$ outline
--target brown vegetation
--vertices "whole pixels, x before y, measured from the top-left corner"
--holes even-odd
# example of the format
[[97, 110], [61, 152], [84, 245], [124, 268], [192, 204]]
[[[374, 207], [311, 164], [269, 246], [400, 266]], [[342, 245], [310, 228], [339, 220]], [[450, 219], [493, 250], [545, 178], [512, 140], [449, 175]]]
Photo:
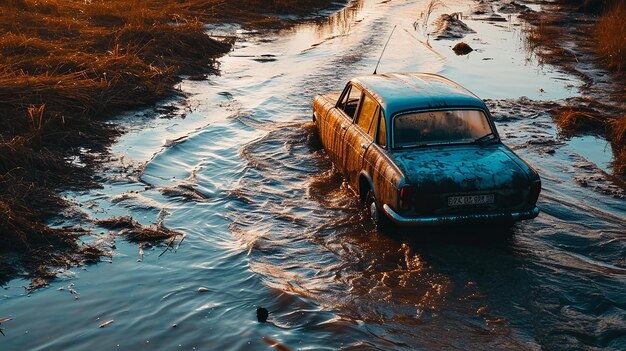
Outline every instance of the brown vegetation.
[[107, 219], [95, 221], [95, 224], [106, 229], [118, 231], [120, 235], [124, 235], [130, 242], [148, 242], [169, 239], [175, 236], [181, 235], [183, 234], [172, 230], [165, 227], [160, 223], [154, 226], [150, 227], [143, 226], [136, 221], [132, 217], [126, 216], [121, 217], [114, 217]]
[[617, 71], [623, 71], [626, 64], [626, 5], [622, 2], [617, 2], [607, 13], [600, 17], [594, 29], [594, 35], [597, 51], [605, 61], [607, 67]]
[[613, 149], [615, 156], [614, 166], [616, 173], [621, 174], [626, 174], [626, 113], [620, 117], [612, 121], [611, 122], [611, 140]]
[[[598, 67], [607, 70], [615, 84], [609, 87], [607, 91], [592, 92], [593, 98], [585, 98], [553, 111], [554, 118], [562, 132], [570, 135], [584, 133], [590, 133], [604, 136], [611, 142], [614, 154], [614, 170], [616, 175], [626, 175], [626, 114], [624, 102], [626, 98], [626, 75], [624, 71], [626, 58], [626, 6], [623, 1], [615, 0], [602, 1], [594, 0], [559, 0], [560, 11], [549, 11], [542, 13], [527, 13], [523, 17], [534, 25], [528, 30], [527, 43], [530, 51], [538, 54], [543, 62], [558, 65], [564, 69], [577, 74], [586, 82], [588, 88], [594, 84], [593, 78], [576, 68], [581, 60], [591, 61]], [[574, 48], [563, 44], [568, 41], [574, 41]], [[578, 12], [594, 14], [593, 16], [576, 13]]]
[[[90, 185], [90, 175], [97, 161], [78, 149], [101, 153], [120, 132], [105, 121], [121, 111], [150, 105], [177, 92], [171, 87], [184, 75], [199, 76], [218, 72], [215, 58], [229, 51], [233, 40], [217, 40], [206, 35], [202, 26], [207, 22], [236, 22], [248, 25], [281, 24], [280, 18], [267, 13], [300, 13], [328, 4], [328, 0], [260, 0], [246, 1], [196, 0], [8, 0], [0, 3], [0, 267], [0, 284], [20, 267], [35, 275], [48, 263], [62, 265], [73, 264], [98, 255], [96, 251], [79, 249], [75, 239], [81, 234], [72, 229], [55, 229], [45, 225], [47, 218], [58, 213], [67, 204], [55, 193], [60, 189]], [[134, 227], [135, 231], [128, 234], [131, 240], [147, 237], [167, 238], [173, 234], [162, 228]], [[70, 156], [80, 156], [80, 164], [69, 162]], [[13, 264], [7, 265], [8, 256], [12, 257]]]

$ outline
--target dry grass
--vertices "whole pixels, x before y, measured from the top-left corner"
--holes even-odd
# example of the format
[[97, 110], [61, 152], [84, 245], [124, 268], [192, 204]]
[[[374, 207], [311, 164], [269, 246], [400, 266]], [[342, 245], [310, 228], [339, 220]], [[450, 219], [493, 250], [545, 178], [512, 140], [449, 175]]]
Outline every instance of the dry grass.
[[626, 5], [622, 2], [617, 2], [612, 8], [602, 15], [595, 26], [594, 31], [595, 42], [597, 51], [604, 59], [608, 68], [618, 71], [622, 71], [626, 65]]
[[531, 49], [535, 49], [542, 46], [554, 46], [550, 44], [558, 42], [561, 36], [561, 29], [556, 26], [545, 21], [541, 21], [539, 24], [527, 33], [528, 35], [527, 39]]
[[613, 150], [615, 157], [614, 164], [615, 172], [619, 174], [626, 174], [626, 113], [620, 117], [612, 121], [610, 127], [611, 131], [611, 141]]
[[561, 131], [565, 134], [572, 135], [582, 131], [593, 134], [604, 134], [605, 120], [597, 111], [589, 108], [578, 106], [567, 105], [559, 108], [553, 114], [555, 120]]
[[613, 165], [614, 171], [616, 175], [622, 175], [626, 174], [626, 115], [623, 110], [612, 106], [603, 104], [596, 100], [588, 97], [586, 98], [576, 98], [570, 99], [567, 105], [556, 107], [550, 111], [561, 133], [567, 136], [571, 136], [579, 134], [592, 134], [604, 136], [609, 140], [612, 146], [614, 156]]
[[[82, 157], [85, 167], [74, 166], [68, 160], [79, 148], [102, 152], [119, 132], [105, 122], [120, 111], [151, 105], [163, 98], [176, 93], [172, 87], [184, 74], [197, 76], [217, 72], [216, 57], [228, 52], [233, 44], [232, 40], [217, 40], [205, 34], [203, 24], [207, 22], [236, 22], [251, 26], [276, 25], [284, 22], [278, 17], [267, 13], [303, 13], [330, 4], [330, 0], [255, 0], [251, 1], [195, 0], [8, 0], [0, 2], [0, 267], [0, 283], [20, 269], [8, 269], [7, 257], [19, 257], [11, 260], [35, 275], [41, 265], [94, 261], [99, 252], [77, 248], [75, 231], [49, 228], [45, 223], [49, 216], [56, 214], [66, 205], [56, 192], [59, 188], [78, 187], [90, 184], [90, 174], [97, 161]], [[167, 238], [173, 234], [162, 228], [142, 228], [128, 235], [130, 240]]]
[[120, 217], [114, 217], [102, 220], [96, 221], [96, 224], [101, 227], [111, 230], [118, 230], [120, 235], [124, 235], [130, 242], [147, 242], [158, 241], [171, 238], [183, 234], [166, 228], [162, 223], [149, 227], [143, 226], [129, 216], [124, 216]]
[[531, 57], [534, 53], [541, 64], [551, 64], [564, 66], [576, 60], [571, 53], [565, 50], [562, 46], [563, 36], [561, 18], [557, 13], [541, 14], [541, 18], [537, 13], [530, 12], [524, 15], [526, 20], [534, 24], [526, 28], [526, 35], [524, 39], [524, 43], [527, 51]]
[[428, 31], [428, 25], [429, 19], [432, 13], [437, 10], [441, 8], [447, 8], [446, 4], [441, 0], [430, 0], [426, 5], [425, 9], [420, 14], [419, 18], [414, 21], [413, 24], [414, 29], [417, 30], [418, 27], [421, 27], [423, 33], [426, 34]]

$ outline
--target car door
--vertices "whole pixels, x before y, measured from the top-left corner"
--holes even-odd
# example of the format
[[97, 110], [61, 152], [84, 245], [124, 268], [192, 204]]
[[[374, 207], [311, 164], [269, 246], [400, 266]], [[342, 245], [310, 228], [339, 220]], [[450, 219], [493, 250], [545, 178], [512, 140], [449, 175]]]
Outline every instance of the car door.
[[348, 83], [337, 104], [337, 108], [332, 111], [333, 115], [329, 120], [328, 128], [332, 131], [332, 140], [330, 143], [329, 153], [331, 158], [335, 163], [338, 169], [343, 172], [345, 148], [344, 137], [346, 132], [353, 122], [354, 117], [359, 105], [362, 93], [360, 88], [350, 83]]
[[344, 168], [350, 184], [354, 189], [358, 189], [358, 178], [363, 165], [363, 160], [366, 152], [373, 140], [376, 129], [376, 116], [378, 116], [379, 107], [377, 101], [368, 94], [364, 92], [355, 117], [354, 122], [348, 129], [344, 138], [345, 143], [344, 160]]
[[386, 152], [389, 139], [385, 116], [380, 107], [373, 123], [377, 125], [377, 131], [374, 137], [374, 142], [370, 144], [364, 157], [364, 161], [362, 167], [371, 178], [376, 197], [381, 204], [395, 204], [397, 201], [397, 186], [400, 181], [400, 171], [389, 157], [388, 153]]

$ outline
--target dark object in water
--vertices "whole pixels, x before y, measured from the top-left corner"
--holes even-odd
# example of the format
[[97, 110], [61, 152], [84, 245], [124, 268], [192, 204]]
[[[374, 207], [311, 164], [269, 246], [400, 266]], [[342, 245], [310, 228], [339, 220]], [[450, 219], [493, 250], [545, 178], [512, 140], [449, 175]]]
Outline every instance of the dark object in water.
[[269, 311], [265, 308], [261, 307], [257, 307], [256, 311], [257, 313], [257, 318], [258, 322], [263, 323], [265, 323], [267, 320], [269, 315]]
[[[5, 322], [11, 321], [13, 319], [9, 317], [7, 317], [5, 318], [0, 319], [0, 325]], [[0, 333], [4, 336], [5, 336], [4, 331], [3, 333], [2, 328], [0, 328]]]
[[469, 45], [464, 42], [458, 42], [452, 49], [456, 55], [464, 55], [468, 54], [474, 50], [469, 46]]

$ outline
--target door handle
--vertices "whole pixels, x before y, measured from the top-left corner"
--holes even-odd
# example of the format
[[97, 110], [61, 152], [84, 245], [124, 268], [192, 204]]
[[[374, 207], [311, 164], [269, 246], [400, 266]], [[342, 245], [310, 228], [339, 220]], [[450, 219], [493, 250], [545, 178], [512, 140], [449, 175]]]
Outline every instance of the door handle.
[[367, 148], [366, 144], [362, 143], [361, 142], [360, 146], [362, 149], [366, 149]]
[[342, 128], [340, 129], [347, 130], [347, 126], [342, 124], [341, 127]]

